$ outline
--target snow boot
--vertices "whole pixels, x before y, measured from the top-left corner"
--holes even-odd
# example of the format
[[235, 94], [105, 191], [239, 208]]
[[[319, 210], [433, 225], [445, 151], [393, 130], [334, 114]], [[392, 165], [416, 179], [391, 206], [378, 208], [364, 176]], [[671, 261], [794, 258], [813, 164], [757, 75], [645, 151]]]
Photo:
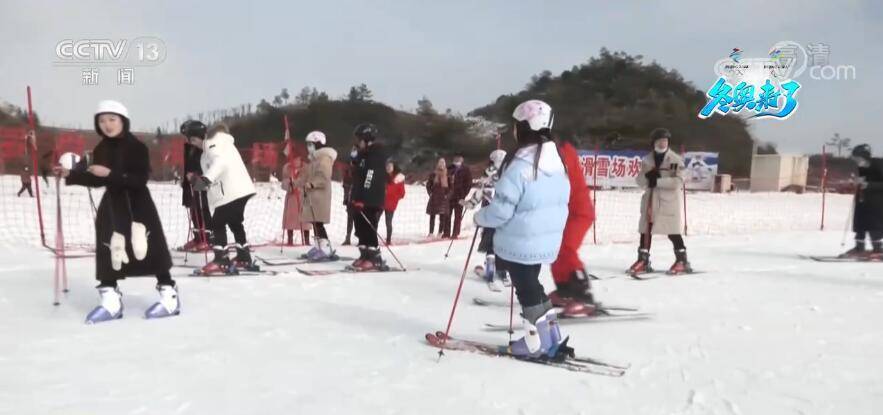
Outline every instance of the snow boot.
[[636, 262], [628, 269], [627, 273], [631, 275], [637, 275], [646, 273], [653, 272], [650, 261], [650, 254], [649, 249], [642, 249], [644, 248], [638, 250], [638, 258]]
[[523, 337], [510, 343], [507, 351], [513, 355], [534, 358], [555, 359], [559, 358], [559, 349], [562, 344], [566, 347], [566, 341], [561, 334], [556, 312], [549, 301], [533, 306], [524, 308], [522, 314], [525, 333]]
[[323, 262], [336, 260], [338, 258], [335, 251], [331, 248], [329, 239], [319, 239], [317, 248], [315, 251], [311, 251], [312, 254], [308, 253], [308, 257], [307, 259], [311, 262]]
[[839, 255], [838, 258], [851, 258], [856, 259], [865, 257], [868, 253], [866, 250], [864, 240], [855, 240], [855, 246], [851, 249]]
[[367, 259], [367, 247], [363, 245], [359, 245], [358, 248], [361, 255], [351, 263], [350, 266], [351, 268], [356, 269], [360, 268]]
[[227, 255], [227, 250], [219, 246], [214, 246], [213, 249], [214, 255], [214, 259], [199, 270], [202, 275], [225, 275], [230, 273], [231, 262]]
[[253, 271], [259, 271], [260, 269], [258, 265], [256, 265], [250, 253], [250, 247], [247, 243], [243, 245], [235, 244], [236, 255], [233, 261], [234, 266], [238, 269]]
[[562, 309], [561, 314], [568, 317], [586, 316], [593, 315], [597, 309], [597, 305], [591, 289], [588, 274], [582, 269], [572, 272], [571, 279], [564, 283], [556, 283], [558, 289], [549, 295], [550, 300], [554, 306]]
[[386, 271], [390, 268], [385, 263], [382, 258], [378, 247], [367, 247], [365, 252], [366, 258], [360, 262], [357, 266], [354, 267], [356, 271], [362, 272], [373, 271]]
[[122, 294], [117, 287], [100, 286], [97, 287], [101, 303], [91, 311], [87, 316], [85, 322], [87, 324], [94, 324], [117, 319], [123, 318], [123, 305], [121, 300]]
[[868, 257], [870, 261], [883, 261], [883, 240], [879, 240], [877, 241], [872, 241], [872, 250]]
[[670, 275], [676, 275], [692, 273], [693, 271], [690, 264], [687, 260], [686, 249], [676, 249], [675, 252], [676, 260], [667, 273]]
[[197, 250], [202, 240], [198, 230], [192, 230], [192, 238], [181, 247], [181, 250], [184, 251], [193, 252]]
[[178, 295], [177, 287], [172, 285], [159, 285], [156, 287], [161, 299], [152, 305], [145, 311], [145, 319], [152, 319], [161, 318], [179, 315], [181, 307]]

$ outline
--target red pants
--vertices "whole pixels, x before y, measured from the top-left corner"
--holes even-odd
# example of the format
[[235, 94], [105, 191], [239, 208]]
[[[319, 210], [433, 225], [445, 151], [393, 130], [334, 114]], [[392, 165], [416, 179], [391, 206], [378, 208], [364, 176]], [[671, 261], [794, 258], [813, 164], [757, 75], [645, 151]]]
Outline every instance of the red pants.
[[555, 261], [551, 266], [551, 270], [555, 283], [565, 283], [569, 281], [574, 271], [585, 268], [579, 257], [578, 252], [585, 236], [592, 225], [594, 220], [594, 216], [581, 216], [569, 215], [565, 227], [559, 254]]

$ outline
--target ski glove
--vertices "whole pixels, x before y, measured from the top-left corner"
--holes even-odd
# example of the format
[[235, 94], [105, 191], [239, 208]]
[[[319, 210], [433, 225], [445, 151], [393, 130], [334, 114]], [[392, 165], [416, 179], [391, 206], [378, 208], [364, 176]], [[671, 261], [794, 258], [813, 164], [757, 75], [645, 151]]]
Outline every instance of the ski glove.
[[129, 260], [125, 250], [125, 239], [123, 235], [115, 231], [112, 236], [109, 244], [106, 245], [110, 248], [112, 268], [117, 271], [121, 270], [123, 264], [128, 264]]
[[207, 191], [208, 189], [211, 185], [211, 181], [207, 178], [203, 176], [199, 176], [195, 181], [193, 185], [194, 190], [199, 191]]
[[146, 229], [145, 225], [139, 222], [132, 222], [131, 231], [131, 239], [132, 249], [136, 260], [140, 261], [145, 258], [148, 250], [148, 244], [147, 237], [149, 234]]

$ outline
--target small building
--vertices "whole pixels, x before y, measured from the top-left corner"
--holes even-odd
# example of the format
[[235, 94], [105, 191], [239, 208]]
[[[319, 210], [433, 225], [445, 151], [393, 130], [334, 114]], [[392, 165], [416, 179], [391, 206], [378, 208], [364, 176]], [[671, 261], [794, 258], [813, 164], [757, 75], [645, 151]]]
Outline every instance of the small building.
[[801, 192], [806, 188], [809, 164], [809, 157], [804, 155], [794, 155], [773, 154], [769, 155], [754, 155], [751, 168], [750, 192], [775, 192], [794, 189]]

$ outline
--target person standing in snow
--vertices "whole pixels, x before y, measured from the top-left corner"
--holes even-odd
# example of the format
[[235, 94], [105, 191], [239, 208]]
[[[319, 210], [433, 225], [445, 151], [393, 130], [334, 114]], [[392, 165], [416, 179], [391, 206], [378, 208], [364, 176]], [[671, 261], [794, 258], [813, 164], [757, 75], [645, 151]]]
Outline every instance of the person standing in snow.
[[386, 230], [386, 244], [392, 244], [391, 238], [392, 236], [392, 223], [394, 214], [400, 200], [404, 198], [405, 194], [405, 177], [401, 172], [397, 164], [392, 160], [388, 160], [386, 164], [387, 179], [385, 200], [384, 207], [384, 214]]
[[27, 191], [30, 197], [34, 197], [32, 189], [32, 183], [30, 171], [29, 167], [25, 166], [22, 171], [20, 175], [21, 187], [17, 194], [17, 197], [20, 197], [23, 192]]
[[641, 216], [639, 224], [640, 242], [637, 261], [629, 268], [628, 273], [634, 276], [652, 271], [650, 260], [650, 250], [652, 235], [667, 235], [674, 247], [676, 260], [669, 270], [669, 274], [679, 274], [692, 272], [683, 238], [681, 234], [684, 224], [683, 191], [685, 171], [683, 159], [676, 153], [670, 150], [671, 133], [666, 128], [655, 128], [650, 135], [652, 151], [643, 158], [641, 171], [636, 179], [638, 186], [645, 190], [641, 203]]
[[[493, 188], [499, 178], [500, 168], [507, 154], [505, 150], [498, 149], [491, 152], [489, 156], [489, 164], [479, 181], [480, 187], [472, 192], [471, 196], [460, 203], [467, 209], [472, 209], [477, 206], [486, 207], [493, 198]], [[485, 254], [485, 263], [481, 276], [485, 281], [491, 291], [498, 291], [502, 290], [497, 280], [501, 281], [505, 287], [511, 285], [507, 272], [498, 265], [493, 246], [494, 228], [482, 228], [481, 237], [477, 251]]]
[[553, 116], [551, 106], [539, 100], [529, 100], [517, 106], [514, 112], [514, 135], [518, 149], [508, 154], [502, 165], [500, 178], [494, 188], [494, 197], [490, 204], [477, 212], [474, 217], [476, 225], [485, 228], [495, 228], [493, 243], [499, 266], [508, 271], [521, 307], [524, 324], [524, 336], [509, 345], [508, 350], [512, 355], [555, 358], [572, 353], [561, 333], [555, 311], [538, 279], [542, 264], [551, 264], [558, 255], [567, 216], [570, 187], [565, 168], [551, 135]]
[[[303, 174], [302, 167], [302, 162], [300, 157], [290, 157], [290, 162], [285, 163], [282, 169], [282, 173], [283, 179], [281, 183], [282, 187], [286, 192], [283, 210], [283, 228], [286, 234], [287, 240], [285, 243], [289, 246], [294, 246], [294, 231], [297, 230], [302, 233], [302, 239], [306, 245], [310, 240], [309, 231], [305, 227], [301, 217], [302, 196], [301, 189], [294, 185], [295, 181]], [[290, 154], [290, 146], [287, 142], [282, 152], [287, 158]]]
[[439, 216], [439, 224], [438, 231], [441, 238], [450, 236], [447, 229], [449, 205], [449, 184], [445, 158], [439, 158], [434, 171], [428, 178], [426, 183], [426, 187], [429, 198], [427, 202], [426, 213], [429, 217], [429, 232], [428, 237], [432, 237], [435, 230], [435, 217]]
[[450, 199], [447, 212], [448, 222], [445, 226], [445, 234], [449, 234], [451, 238], [457, 239], [460, 233], [463, 211], [463, 207], [462, 203], [468, 195], [472, 187], [472, 174], [468, 166], [464, 166], [464, 158], [460, 155], [455, 155], [449, 168]]
[[[883, 159], [877, 158], [872, 158], [871, 147], [867, 144], [860, 144], [853, 149], [851, 157], [858, 167], [858, 175], [856, 179], [856, 193], [854, 203], [853, 228], [855, 235], [855, 247], [844, 253], [840, 257], [874, 260], [883, 260]], [[872, 250], [867, 252], [865, 242], [866, 236], [870, 239]]]
[[563, 315], [585, 315], [594, 312], [595, 299], [591, 289], [590, 278], [580, 257], [578, 252], [584, 238], [595, 220], [595, 211], [575, 146], [569, 139], [558, 139], [559, 152], [566, 167], [570, 185], [570, 197], [568, 207], [568, 216], [560, 251], [556, 260], [551, 266], [552, 275], [557, 289], [549, 295], [554, 306], [563, 308]]
[[156, 275], [160, 300], [145, 311], [145, 318], [157, 318], [178, 315], [181, 311], [176, 285], [169, 272], [172, 262], [158, 213], [147, 186], [150, 170], [148, 148], [130, 132], [129, 112], [117, 101], [106, 100], [100, 102], [94, 117], [94, 127], [101, 139], [93, 151], [93, 164], [89, 166], [81, 165], [71, 171], [59, 165], [53, 168], [55, 174], [65, 179], [65, 184], [106, 188], [96, 212], [96, 274], [100, 303], [86, 316], [86, 323], [90, 324], [123, 318], [122, 296], [117, 282], [129, 276]]
[[181, 181], [182, 191], [182, 205], [188, 208], [192, 232], [191, 239], [181, 248], [186, 251], [203, 251], [210, 248], [209, 242], [211, 239], [212, 219], [206, 192], [193, 190], [193, 179], [203, 174], [200, 162], [203, 152], [201, 147], [207, 133], [207, 126], [199, 120], [188, 120], [181, 125], [180, 132], [187, 140], [184, 145], [184, 176]]
[[354, 221], [356, 235], [359, 240], [360, 257], [352, 263], [351, 267], [358, 271], [388, 270], [388, 266], [383, 261], [380, 253], [378, 237], [376, 230], [385, 201], [385, 193], [387, 178], [385, 163], [387, 158], [381, 144], [377, 143], [378, 129], [372, 124], [359, 124], [353, 132], [358, 150], [355, 162], [354, 178], [351, 199], [355, 217]]
[[345, 246], [351, 245], [351, 237], [354, 225], [355, 218], [351, 203], [351, 198], [353, 182], [353, 176], [355, 167], [355, 163], [358, 153], [358, 149], [354, 146], [350, 151], [348, 163], [344, 164], [341, 169], [342, 174], [341, 181], [343, 189], [343, 203], [345, 207], [347, 215], [346, 234], [345, 239], [342, 244]]
[[[209, 131], [208, 139], [203, 142], [203, 154], [201, 158], [201, 164], [204, 174], [195, 178], [193, 187], [198, 191], [207, 191], [208, 202], [212, 212], [213, 237], [212, 241], [214, 256], [213, 260], [202, 268], [201, 272], [205, 275], [227, 274], [232, 265], [238, 268], [255, 269], [251, 255], [244, 226], [244, 213], [247, 203], [256, 193], [255, 187], [238, 150], [234, 144], [234, 138], [225, 124], [218, 124]], [[232, 231], [235, 241], [236, 256], [232, 264], [227, 256], [227, 226]]]
[[301, 210], [301, 221], [312, 224], [316, 240], [315, 244], [306, 255], [305, 258], [311, 261], [323, 261], [336, 258], [334, 251], [331, 247], [327, 232], [324, 225], [330, 222], [331, 210], [331, 179], [334, 162], [338, 153], [331, 147], [326, 146], [326, 136], [320, 131], [313, 131], [308, 134], [305, 140], [310, 160], [305, 173], [299, 176], [294, 182], [294, 186], [301, 189], [304, 195]]

